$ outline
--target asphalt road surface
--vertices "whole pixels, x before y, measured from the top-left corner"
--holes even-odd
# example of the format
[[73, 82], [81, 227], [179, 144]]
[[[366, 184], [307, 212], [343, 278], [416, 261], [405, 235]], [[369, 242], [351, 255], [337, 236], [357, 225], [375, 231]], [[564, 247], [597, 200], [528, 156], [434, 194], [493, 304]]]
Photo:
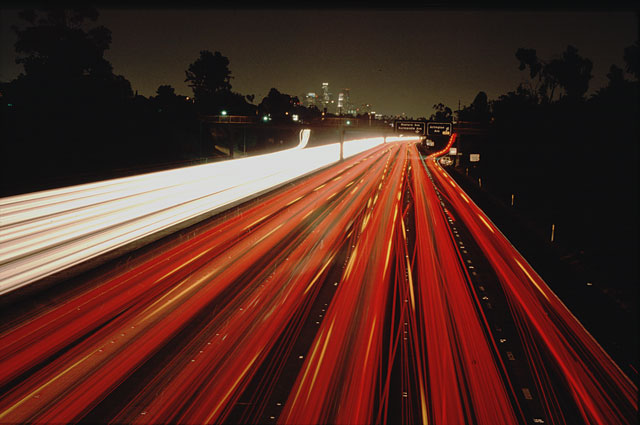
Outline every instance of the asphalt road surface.
[[412, 142], [385, 143], [159, 242], [143, 251], [94, 272], [4, 309], [0, 330], [0, 423], [270, 423], [589, 424], [631, 424], [637, 421], [637, 388], [493, 224], [432, 157], [423, 157]]

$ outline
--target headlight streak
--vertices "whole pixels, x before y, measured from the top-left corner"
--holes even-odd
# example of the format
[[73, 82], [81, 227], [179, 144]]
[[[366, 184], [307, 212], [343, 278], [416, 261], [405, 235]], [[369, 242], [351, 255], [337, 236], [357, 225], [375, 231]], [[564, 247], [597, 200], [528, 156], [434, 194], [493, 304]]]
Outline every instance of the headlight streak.
[[[241, 206], [239, 214], [215, 218], [182, 241], [160, 243], [151, 253], [92, 285], [82, 285], [2, 325], [0, 340], [0, 422], [207, 423], [420, 423], [439, 425], [452, 423], [503, 424], [532, 422], [523, 413], [505, 365], [447, 219], [450, 213], [467, 226], [501, 280], [548, 423], [632, 423], [638, 410], [633, 386], [512, 246], [487, 218], [430, 157], [424, 164], [413, 143], [387, 141], [266, 196], [260, 204]], [[582, 417], [567, 417], [558, 394], [569, 393]], [[300, 334], [307, 333], [304, 351], [298, 352]], [[330, 288], [331, 299], [320, 297]]]
[[[250, 227], [257, 225], [260, 222], [264, 220], [280, 208], [277, 205], [278, 199], [282, 199], [282, 194], [274, 199], [274, 203], [267, 208], [258, 206], [253, 208], [254, 213], [245, 216], [250, 224], [244, 228], [245, 232]], [[234, 234], [224, 229], [227, 228], [232, 228], [238, 220], [238, 217], [230, 219], [220, 227], [219, 231], [220, 235], [213, 235], [220, 241], [218, 245], [212, 245], [212, 248], [207, 248], [211, 255], [215, 254], [224, 248], [223, 247], [233, 241], [236, 237]], [[92, 301], [91, 299], [87, 300], [81, 299], [77, 308], [79, 311], [82, 307], [82, 312], [88, 314], [95, 313], [91, 304], [86, 304]], [[126, 274], [121, 279], [114, 281], [111, 287], [119, 290], [123, 287], [130, 292], [132, 289], [125, 286], [126, 279], [135, 278], [135, 274], [128, 278]], [[154, 275], [166, 277], [167, 275], [161, 267], [155, 267], [151, 264], [142, 272], [146, 273], [148, 269], [154, 271]], [[167, 260], [171, 260], [173, 256], [182, 255], [183, 252], [187, 252], [189, 248], [188, 244], [187, 247], [183, 247], [180, 249], [169, 252], [166, 256]], [[174, 273], [184, 268], [189, 262], [193, 261], [193, 258], [186, 263], [182, 263], [177, 269], [172, 264], [170, 273]], [[15, 368], [2, 369], [2, 372], [13, 373]], [[259, 215], [260, 218], [256, 220], [250, 220], [250, 217]], [[155, 284], [160, 278], [148, 279]], [[294, 200], [299, 200], [302, 196], [296, 196]], [[31, 346], [30, 351], [33, 353], [35, 347]], [[195, 250], [200, 248], [196, 246], [190, 248]], [[128, 295], [135, 297], [135, 294], [128, 293]], [[140, 285], [133, 288], [138, 290]], [[103, 304], [102, 309], [106, 308], [107, 306]], [[194, 243], [198, 242], [198, 239], [191, 242]], [[192, 266], [197, 267], [199, 263], [197, 263]], [[70, 313], [76, 313], [73, 309]], [[55, 337], [60, 338], [61, 334]], [[79, 325], [76, 322], [74, 326]], [[45, 333], [49, 338], [49, 334]], [[17, 357], [22, 359], [25, 357]], [[89, 320], [85, 318], [84, 321]], [[149, 288], [143, 290], [149, 290]], [[27, 329], [25, 332], [29, 332]]]
[[[266, 352], [276, 340], [276, 336], [268, 338], [274, 332], [280, 332], [287, 327], [281, 325], [294, 315], [292, 309], [300, 307], [300, 290], [303, 295], [308, 293], [307, 289], [311, 284], [308, 279], [316, 279], [312, 272], [318, 268], [325, 269], [327, 264], [322, 264], [323, 255], [314, 255], [309, 250], [318, 244], [312, 238], [320, 238], [323, 234], [311, 234], [303, 245], [296, 241], [291, 243], [298, 246], [294, 252], [289, 253], [289, 258], [293, 260], [293, 264], [302, 264], [295, 269], [288, 271], [284, 269], [272, 278], [270, 285], [274, 290], [282, 286], [284, 282], [290, 282], [294, 285], [296, 292], [279, 295], [286, 304], [282, 304], [275, 312], [268, 322], [261, 323], [264, 329], [253, 329], [249, 332], [238, 329], [231, 334], [239, 338], [243, 338], [243, 342], [234, 343], [235, 339], [229, 342], [230, 348], [237, 347], [234, 355], [230, 357], [225, 356], [227, 364], [221, 366], [215, 376], [211, 378], [211, 387], [199, 396], [200, 401], [193, 406], [210, 406], [213, 400], [219, 400], [221, 388], [220, 383], [235, 376], [237, 368], [233, 362], [242, 361], [243, 356], [239, 354], [241, 350], [254, 350], [259, 349]], [[139, 420], [145, 422], [164, 420], [170, 412], [176, 410], [171, 403], [164, 399], [154, 398], [146, 408], [149, 413]], [[324, 235], [325, 247], [331, 247], [336, 250], [345, 236], [343, 230], [346, 226], [346, 222], [350, 219], [350, 214], [340, 216], [336, 225], [327, 230], [331, 233]], [[315, 193], [313, 197], [305, 200], [305, 208], [312, 208], [328, 192], [334, 190], [332, 183], [319, 193]], [[178, 389], [182, 380], [175, 378], [165, 393], [169, 395], [185, 391]], [[198, 411], [192, 409], [189, 418], [198, 422], [204, 418], [206, 407]], [[205, 419], [223, 420], [227, 412], [213, 412]], [[212, 361], [202, 361], [201, 367], [211, 370]], [[307, 257], [313, 258], [318, 263], [305, 264], [302, 260]], [[339, 214], [345, 210], [336, 204], [336, 208], [332, 215]], [[267, 308], [270, 304], [264, 304], [255, 314], [259, 319], [261, 309]], [[242, 388], [238, 388], [235, 392], [235, 397], [239, 396]], [[240, 323], [247, 323], [249, 317], [244, 317]], [[344, 199], [339, 203], [346, 207]], [[292, 273], [291, 277], [287, 277], [286, 273]], [[269, 292], [266, 286], [263, 291]], [[256, 341], [248, 341], [249, 337]]]
[[[121, 380], [120, 376], [126, 375], [130, 369], [144, 360], [158, 345], [172, 335], [198, 311], [210, 300], [237, 278], [243, 272], [241, 267], [230, 267], [228, 257], [235, 259], [243, 258], [242, 252], [250, 248], [253, 256], [260, 257], [262, 249], [265, 254], [272, 249], [272, 245], [283, 237], [274, 234], [274, 228], [261, 224], [255, 231], [274, 235], [268, 239], [257, 236], [265, 242], [257, 245], [254, 238], [246, 238], [224, 252], [212, 250], [221, 254], [212, 262], [210, 254], [207, 262], [200, 263], [200, 268], [192, 268], [197, 272], [186, 279], [175, 280], [178, 276], [168, 278], [166, 283], [175, 285], [171, 291], [147, 306], [139, 299], [137, 308], [132, 310], [130, 315], [125, 317], [121, 316], [123, 320], [133, 320], [132, 331], [120, 330], [121, 320], [105, 329], [94, 342], [100, 349], [88, 347], [89, 355], [84, 355], [79, 352], [73, 356], [79, 356], [73, 367], [65, 369], [64, 373], [51, 376], [47, 370], [56, 371], [56, 362], [39, 374], [40, 378], [46, 382], [45, 386], [54, 390], [42, 395], [37, 399], [42, 403], [48, 397], [56, 397], [57, 392], [63, 390], [71, 397], [71, 395], [59, 379], [64, 377], [64, 382], [77, 382], [73, 389], [77, 397], [77, 403], [56, 406], [47, 411], [46, 415], [40, 418], [56, 418], [56, 421], [68, 421], [89, 405], [92, 398], [100, 397], [101, 392], [108, 391], [115, 383]], [[31, 356], [41, 352], [32, 345], [25, 345], [26, 338], [31, 341], [39, 341], [35, 335], [41, 332], [47, 335], [46, 329], [51, 319], [45, 315], [24, 326], [16, 332], [3, 335], [4, 353], [17, 352], [14, 350], [21, 350], [30, 356], [12, 356], [12, 360], [23, 363], [15, 369], [7, 369], [3, 367], [2, 371], [13, 374], [4, 378], [4, 382], [42, 357], [29, 360]], [[333, 215], [338, 214], [339, 219], [335, 227], [330, 227], [330, 235], [324, 235], [325, 246], [335, 248], [339, 243], [340, 238], [344, 238], [344, 229], [351, 216], [342, 213], [344, 209], [338, 209]], [[4, 403], [21, 403], [20, 420], [10, 415], [14, 412], [11, 408], [0, 413], [3, 419], [7, 416], [17, 421], [23, 421], [30, 409], [25, 409], [22, 405], [27, 403], [28, 397], [20, 397], [21, 388], [17, 388], [11, 397], [2, 399]], [[315, 199], [319, 199], [329, 191], [335, 190], [334, 185], [343, 183], [335, 182], [328, 185], [325, 191], [303, 198], [304, 202], [293, 203], [297, 209], [313, 209], [315, 205]], [[241, 220], [237, 218], [222, 225], [246, 228], [246, 223], [256, 223], [257, 214], [265, 215], [265, 207], [254, 208], [254, 216], [248, 214]], [[89, 315], [104, 314], [104, 310], [97, 311], [86, 304], [87, 300], [81, 297], [82, 308], [69, 307], [69, 313], [62, 319], [71, 320], [70, 313], [77, 315], [79, 311]], [[102, 357], [111, 359], [111, 368], [104, 367], [97, 369], [101, 364], [94, 361], [87, 362], [89, 358], [99, 352]], [[52, 325], [54, 337], [49, 342], [56, 342], [66, 336], [65, 332], [71, 330], [68, 326], [62, 328]], [[357, 166], [346, 165], [347, 177], [356, 173], [361, 173], [366, 164], [362, 163]], [[233, 347], [233, 337], [243, 335], [242, 330], [237, 332], [226, 332], [224, 338], [229, 345]], [[350, 203], [351, 199], [335, 200], [355, 211], [362, 202]], [[304, 258], [304, 252], [317, 244], [307, 243], [299, 246], [300, 258]], [[290, 199], [298, 199], [305, 186], [287, 194]], [[309, 278], [313, 277], [313, 265], [306, 262], [304, 272]], [[309, 286], [303, 278], [295, 282], [300, 291], [304, 290]], [[297, 225], [297, 221], [287, 216], [281, 226], [285, 223], [291, 228]], [[315, 260], [318, 267], [325, 267], [323, 255], [317, 255]], [[216, 237], [220, 233], [234, 239], [238, 237], [231, 232], [214, 232], [211, 236]], [[285, 298], [291, 306], [297, 305], [297, 297], [289, 295]], [[279, 329], [278, 320], [265, 322], [259, 321], [275, 329]], [[67, 322], [75, 328], [85, 323], [76, 319], [72, 322]], [[263, 349], [265, 344], [246, 344], [253, 349]], [[278, 316], [284, 318], [289, 310], [277, 309]], [[269, 208], [282, 211], [275, 199]], [[259, 332], [249, 334], [264, 339], [266, 334]], [[141, 279], [139, 270], [130, 276], [137, 280]], [[326, 179], [327, 172], [316, 177], [316, 180]], [[368, 192], [364, 191], [358, 196], [363, 197], [368, 196]], [[243, 312], [245, 320], [238, 323], [250, 324]], [[277, 288], [281, 280], [272, 280]], [[131, 295], [132, 288], [126, 288], [127, 295]], [[43, 347], [42, 353], [48, 348], [43, 344], [35, 344]], [[214, 278], [217, 285], [207, 284]], [[162, 273], [162, 277], [166, 278], [172, 274]], [[136, 340], [135, 346], [126, 342]], [[127, 357], [126, 363], [117, 359]], [[202, 412], [202, 414], [211, 415], [212, 411]], [[315, 233], [316, 237], [322, 237], [322, 233]], [[230, 368], [228, 372], [232, 373], [236, 368]], [[153, 414], [145, 415], [148, 418], [153, 418]], [[288, 214], [292, 212], [291, 207], [287, 210]], [[238, 357], [239, 362], [246, 357]], [[288, 231], [282, 228], [281, 234]], [[32, 406], [35, 401], [29, 400]], [[275, 197], [282, 198], [282, 194]], [[147, 293], [142, 290], [141, 295]], [[182, 248], [185, 253], [189, 251]], [[249, 358], [254, 358], [255, 353]], [[235, 380], [231, 382], [241, 383]], [[158, 280], [154, 277], [153, 282]], [[3, 362], [3, 366], [8, 364]]]
[[[0, 199], [0, 290], [1, 295], [144, 238], [151, 238], [162, 230], [171, 228], [205, 214], [217, 213], [259, 194], [339, 161], [339, 144], [305, 148], [309, 138], [309, 132], [302, 129], [299, 144], [296, 148], [270, 154], [141, 175], [4, 198]], [[344, 142], [344, 157], [348, 158], [384, 143], [384, 138], [373, 138]]]

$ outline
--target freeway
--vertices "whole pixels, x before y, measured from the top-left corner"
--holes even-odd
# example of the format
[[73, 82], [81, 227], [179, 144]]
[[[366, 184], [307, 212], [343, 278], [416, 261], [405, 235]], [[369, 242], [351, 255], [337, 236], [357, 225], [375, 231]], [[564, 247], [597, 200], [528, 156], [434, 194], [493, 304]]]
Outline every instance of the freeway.
[[0, 328], [0, 423], [284, 423], [577, 424], [636, 423], [637, 389], [478, 207], [439, 166], [436, 155], [423, 157], [414, 143], [401, 140], [377, 145], [237, 207], [233, 213], [215, 216], [172, 237], [164, 238], [111, 271], [59, 287], [55, 293], [4, 311]]

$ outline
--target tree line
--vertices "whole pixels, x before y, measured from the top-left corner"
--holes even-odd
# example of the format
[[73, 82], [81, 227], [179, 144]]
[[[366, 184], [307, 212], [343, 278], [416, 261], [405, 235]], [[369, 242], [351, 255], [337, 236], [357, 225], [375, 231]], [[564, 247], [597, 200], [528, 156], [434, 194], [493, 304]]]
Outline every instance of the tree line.
[[[457, 121], [470, 121], [480, 123], [488, 123], [496, 120], [510, 120], [512, 115], [520, 113], [519, 107], [526, 104], [549, 108], [553, 104], [571, 107], [584, 102], [590, 103], [593, 107], [603, 109], [604, 103], [608, 103], [616, 109], [633, 110], [637, 105], [637, 89], [640, 70], [640, 45], [638, 41], [632, 45], [628, 46], [621, 51], [625, 64], [625, 70], [612, 63], [607, 75], [608, 84], [594, 93], [587, 100], [586, 95], [592, 75], [593, 64], [590, 59], [582, 57], [575, 46], [569, 45], [560, 57], [547, 60], [538, 57], [536, 49], [530, 48], [519, 48], [515, 53], [519, 71], [528, 71], [529, 80], [522, 83], [514, 90], [500, 96], [491, 102], [484, 91], [480, 91], [471, 103], [457, 111], [442, 103], [433, 105], [434, 112], [429, 119], [438, 121], [451, 122], [457, 117]], [[625, 71], [635, 80], [625, 79]]]
[[301, 120], [310, 120], [322, 114], [316, 107], [304, 108], [297, 97], [282, 93], [274, 88], [255, 106], [255, 95], [243, 95], [233, 90], [229, 60], [219, 52], [203, 50], [185, 72], [185, 80], [194, 93], [191, 97], [177, 95], [172, 85], [160, 85], [154, 96], [146, 97], [137, 94], [124, 76], [115, 74], [104, 54], [111, 46], [112, 36], [108, 28], [97, 24], [99, 12], [93, 7], [28, 9], [20, 12], [19, 17], [23, 25], [12, 27], [18, 38], [15, 44], [16, 62], [25, 69], [14, 80], [0, 83], [2, 134], [1, 160], [2, 176], [0, 195], [55, 186], [57, 180], [63, 183], [71, 176], [109, 177], [114, 169], [152, 167], [156, 164], [180, 161], [196, 161], [216, 154], [207, 131], [202, 125], [200, 116], [227, 114], [268, 116], [273, 124], [297, 114]]
[[[315, 107], [307, 108], [301, 105], [298, 98], [273, 89], [256, 105], [255, 95], [243, 95], [233, 90], [229, 59], [217, 51], [202, 50], [185, 71], [185, 80], [194, 93], [192, 97], [177, 95], [171, 85], [160, 85], [153, 97], [138, 96], [124, 76], [115, 74], [105, 55], [111, 44], [111, 30], [97, 24], [99, 13], [95, 8], [83, 7], [65, 9], [53, 7], [40, 10], [27, 9], [19, 13], [24, 27], [14, 27], [17, 37], [15, 45], [16, 61], [25, 70], [11, 82], [0, 82], [2, 133], [2, 195], [17, 188], [17, 183], [36, 184], [62, 177], [100, 172], [106, 175], [115, 168], [136, 167], [164, 162], [195, 160], [216, 154], [198, 117], [202, 115], [219, 115], [223, 110], [230, 115], [266, 116], [276, 122], [297, 115], [305, 122], [323, 114]], [[584, 98], [591, 75], [592, 62], [581, 57], [575, 47], [569, 45], [561, 58], [549, 60], [539, 59], [534, 49], [522, 48], [517, 50], [515, 64], [530, 76], [530, 81], [490, 102], [484, 92], [479, 92], [474, 101], [457, 112], [458, 120], [491, 123], [495, 133], [496, 146], [503, 146], [511, 131], [532, 134], [529, 127], [555, 134], [554, 126], [570, 128], [565, 118], [592, 118], [624, 120], [628, 124], [637, 106], [638, 43], [624, 50], [626, 70], [636, 77], [636, 81], [626, 80], [622, 69], [612, 66], [609, 75], [609, 85], [588, 99]], [[440, 102], [430, 120], [451, 121], [455, 113]], [[527, 143], [512, 143], [508, 149], [526, 149]], [[596, 129], [589, 134], [598, 134], [605, 130]]]
[[441, 103], [435, 105], [431, 119], [469, 121], [484, 126], [487, 132], [486, 136], [461, 136], [463, 154], [468, 154], [464, 142], [480, 155], [481, 161], [474, 164], [466, 163], [461, 171], [476, 179], [481, 178], [483, 190], [490, 192], [507, 205], [514, 199], [514, 208], [531, 222], [532, 228], [548, 241], [550, 229], [554, 224], [556, 244], [565, 244], [570, 253], [592, 268], [609, 285], [611, 291], [621, 291], [622, 297], [635, 297], [637, 276], [638, 232], [638, 120], [640, 109], [640, 42], [619, 49], [624, 63], [624, 69], [614, 64], [610, 66], [605, 86], [588, 95], [593, 65], [590, 59], [581, 56], [577, 48], [570, 45], [553, 59], [540, 58], [535, 48], [518, 48], [514, 56], [514, 67], [525, 73], [523, 81], [513, 90], [490, 101], [485, 92], [480, 91], [471, 104], [455, 111]]

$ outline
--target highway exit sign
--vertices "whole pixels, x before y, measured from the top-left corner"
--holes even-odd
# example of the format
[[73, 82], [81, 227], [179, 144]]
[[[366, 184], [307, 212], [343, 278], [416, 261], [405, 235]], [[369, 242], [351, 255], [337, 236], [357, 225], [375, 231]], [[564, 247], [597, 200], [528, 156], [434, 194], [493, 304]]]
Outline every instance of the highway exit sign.
[[394, 124], [395, 131], [399, 133], [411, 133], [423, 135], [425, 134], [425, 122], [419, 121], [412, 121], [396, 120]]
[[438, 136], [450, 136], [452, 132], [452, 123], [439, 123], [431, 122], [427, 124], [427, 135]]

